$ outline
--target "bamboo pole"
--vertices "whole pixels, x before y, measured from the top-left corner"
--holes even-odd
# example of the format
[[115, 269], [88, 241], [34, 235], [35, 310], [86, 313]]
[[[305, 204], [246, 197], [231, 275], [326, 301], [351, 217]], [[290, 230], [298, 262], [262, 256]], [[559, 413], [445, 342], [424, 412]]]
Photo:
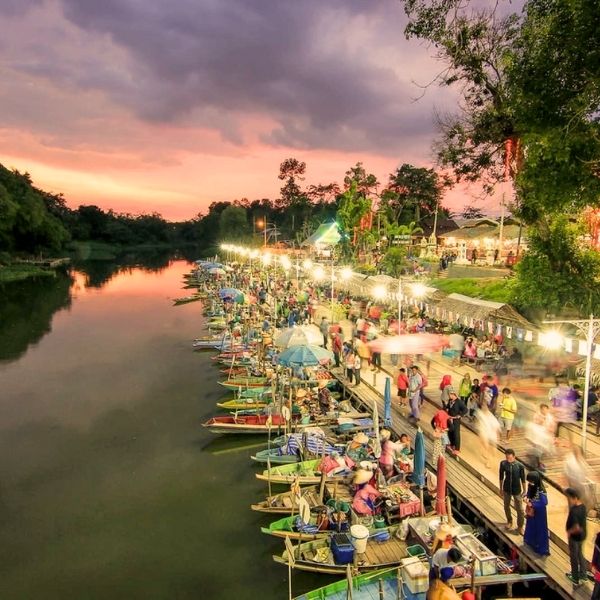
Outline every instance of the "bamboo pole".
[[326, 475], [323, 471], [321, 474], [321, 478], [319, 488], [319, 498], [321, 505], [323, 502], [325, 485]]

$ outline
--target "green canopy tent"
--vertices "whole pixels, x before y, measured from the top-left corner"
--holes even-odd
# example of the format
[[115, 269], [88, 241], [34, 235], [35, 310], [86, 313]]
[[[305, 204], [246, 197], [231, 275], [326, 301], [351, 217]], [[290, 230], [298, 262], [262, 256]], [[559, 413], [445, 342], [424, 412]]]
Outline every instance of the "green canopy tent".
[[321, 224], [315, 232], [302, 243], [302, 245], [313, 245], [332, 246], [337, 244], [341, 239], [341, 235], [337, 223], [334, 222], [328, 223]]

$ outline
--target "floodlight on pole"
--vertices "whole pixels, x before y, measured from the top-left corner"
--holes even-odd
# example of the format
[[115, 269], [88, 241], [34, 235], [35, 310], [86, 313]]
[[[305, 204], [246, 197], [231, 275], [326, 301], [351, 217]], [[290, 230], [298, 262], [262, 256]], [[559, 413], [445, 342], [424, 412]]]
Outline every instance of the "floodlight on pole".
[[349, 267], [345, 267], [341, 269], [340, 273], [341, 279], [346, 281], [352, 277], [353, 273], [351, 268]]
[[[577, 330], [585, 336], [586, 344], [586, 359], [585, 376], [584, 395], [582, 403], [582, 422], [581, 439], [582, 437], [581, 449], [584, 455], [586, 454], [587, 437], [588, 399], [590, 387], [592, 354], [593, 356], [595, 341], [600, 333], [600, 319], [595, 319], [592, 313], [588, 319], [582, 320], [560, 320], [544, 321], [544, 323], [551, 324], [566, 324], [574, 326]], [[555, 349], [561, 347], [564, 339], [559, 332], [552, 331], [546, 333], [543, 338], [544, 345], [549, 348], [553, 345]], [[559, 335], [562, 339], [558, 344]]]
[[372, 293], [373, 297], [378, 300], [383, 300], [387, 295], [387, 288], [383, 285], [378, 285], [373, 288]]
[[288, 271], [291, 267], [292, 265], [290, 260], [288, 256], [284, 255], [282, 256], [281, 256], [279, 260], [281, 265], [285, 271]]
[[411, 285], [411, 289], [412, 295], [416, 298], [423, 298], [427, 293], [427, 287], [422, 283], [415, 283]]
[[313, 276], [316, 281], [322, 281], [325, 277], [325, 271], [322, 266], [317, 266], [313, 272]]

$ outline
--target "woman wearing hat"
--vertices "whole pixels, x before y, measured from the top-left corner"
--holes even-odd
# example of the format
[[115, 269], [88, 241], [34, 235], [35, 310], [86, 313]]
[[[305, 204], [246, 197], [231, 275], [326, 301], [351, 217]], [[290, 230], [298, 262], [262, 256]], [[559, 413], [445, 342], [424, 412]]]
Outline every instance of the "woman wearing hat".
[[368, 446], [369, 438], [364, 432], [360, 432], [354, 436], [347, 446], [346, 453], [347, 456], [357, 463], [362, 461], [368, 459], [370, 454]]
[[356, 472], [353, 484], [358, 487], [353, 499], [352, 507], [357, 514], [364, 515], [374, 515], [374, 502], [381, 494], [370, 482], [373, 476], [373, 471], [361, 469]]
[[327, 386], [327, 381], [321, 380], [318, 384], [318, 400], [320, 409], [322, 414], [325, 415], [331, 410], [331, 400], [332, 400], [330, 392]]
[[402, 452], [404, 448], [404, 444], [397, 442], [393, 442], [391, 439], [391, 432], [385, 428], [380, 431], [381, 449], [381, 454], [379, 460], [379, 465], [386, 480], [394, 475], [394, 468], [396, 453]]

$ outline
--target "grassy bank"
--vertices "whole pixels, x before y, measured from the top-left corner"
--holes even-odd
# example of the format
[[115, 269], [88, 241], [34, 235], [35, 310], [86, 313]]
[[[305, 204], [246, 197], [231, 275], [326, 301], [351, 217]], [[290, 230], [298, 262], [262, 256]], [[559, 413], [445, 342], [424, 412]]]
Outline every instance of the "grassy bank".
[[435, 279], [430, 282], [430, 285], [447, 293], [456, 293], [461, 294], [475, 298], [497, 302], [510, 303], [511, 301], [512, 290], [511, 281], [503, 278], [470, 278], [452, 279]]
[[39, 267], [34, 265], [19, 264], [0, 265], [0, 283], [8, 283], [23, 280], [32, 277], [53, 277], [55, 274], [53, 270]]

